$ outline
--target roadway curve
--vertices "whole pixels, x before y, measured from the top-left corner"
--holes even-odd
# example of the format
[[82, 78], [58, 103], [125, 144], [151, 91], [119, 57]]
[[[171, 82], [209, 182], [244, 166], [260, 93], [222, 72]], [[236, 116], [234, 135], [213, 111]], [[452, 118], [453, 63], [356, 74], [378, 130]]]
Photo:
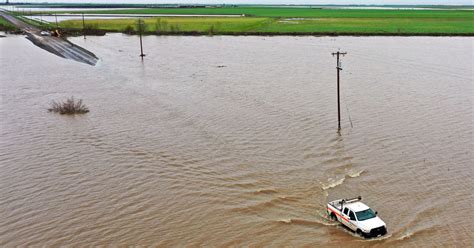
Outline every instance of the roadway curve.
[[27, 38], [39, 47], [60, 57], [73, 60], [84, 63], [94, 66], [97, 63], [98, 59], [93, 53], [87, 50], [72, 43], [65, 39], [59, 37], [49, 36], [43, 36], [40, 34], [41, 30], [14, 17], [10, 15], [4, 11], [0, 10], [0, 16], [2, 17], [23, 31], [27, 36]]

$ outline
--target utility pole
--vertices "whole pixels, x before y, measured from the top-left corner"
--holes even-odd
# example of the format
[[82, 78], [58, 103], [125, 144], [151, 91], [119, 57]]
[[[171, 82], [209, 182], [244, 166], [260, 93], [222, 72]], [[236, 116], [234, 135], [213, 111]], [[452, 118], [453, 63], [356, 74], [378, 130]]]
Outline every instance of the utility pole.
[[59, 27], [58, 24], [57, 15], [55, 12], [55, 19], [56, 25], [56, 29], [60, 28]]
[[86, 39], [85, 28], [85, 24], [84, 13], [82, 13], [82, 17], [83, 27], [83, 33], [84, 39]]
[[143, 58], [145, 55], [143, 52], [142, 36], [142, 21], [140, 18], [138, 21], [139, 31], [140, 43], [141, 53], [140, 55], [143, 60]]
[[337, 68], [336, 66], [337, 72], [337, 95], [338, 113], [338, 131], [342, 130], [341, 129], [341, 123], [340, 104], [340, 71], [342, 70], [340, 60], [340, 55], [344, 56], [348, 53], [346, 52], [342, 52], [338, 51], [334, 53], [331, 54], [334, 56], [336, 56], [337, 60]]

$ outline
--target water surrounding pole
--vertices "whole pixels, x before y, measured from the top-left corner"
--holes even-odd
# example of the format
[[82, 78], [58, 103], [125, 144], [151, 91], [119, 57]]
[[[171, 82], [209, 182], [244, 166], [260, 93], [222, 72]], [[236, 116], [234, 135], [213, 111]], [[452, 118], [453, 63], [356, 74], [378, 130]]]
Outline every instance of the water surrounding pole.
[[339, 59], [339, 51], [337, 54], [337, 88], [337, 97], [338, 115], [338, 130], [341, 130], [341, 122], [340, 105], [340, 76]]
[[143, 60], [143, 58], [145, 55], [143, 52], [142, 34], [142, 21], [143, 20], [139, 19], [139, 31], [140, 43], [141, 53], [140, 55]]
[[340, 55], [344, 55], [343, 56], [347, 54], [346, 52], [341, 52], [339, 51], [335, 53], [332, 53], [333, 57], [335, 54], [337, 59], [337, 67], [336, 65], [337, 72], [337, 99], [338, 117], [338, 131], [342, 130], [341, 129], [341, 123], [340, 104], [340, 71], [342, 70], [340, 62]]

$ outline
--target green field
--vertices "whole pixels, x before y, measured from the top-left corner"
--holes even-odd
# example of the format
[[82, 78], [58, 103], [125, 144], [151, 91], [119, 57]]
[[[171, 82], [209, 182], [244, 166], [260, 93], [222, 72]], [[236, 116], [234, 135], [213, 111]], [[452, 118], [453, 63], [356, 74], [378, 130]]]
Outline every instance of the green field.
[[222, 8], [162, 8], [110, 10], [94, 11], [90, 11], [85, 13], [127, 14], [192, 14], [215, 15], [242, 15], [260, 17], [282, 17], [331, 18], [467, 18], [474, 19], [474, 11], [466, 10], [417, 10], [365, 9], [329, 9], [307, 8], [275, 7], [224, 7]]
[[[172, 17], [146, 18], [146, 32], [174, 32], [178, 33], [191, 32], [221, 34], [323, 34], [400, 35], [474, 35], [474, 11], [466, 10], [383, 10], [361, 9], [322, 9], [271, 7], [226, 7], [224, 8], [160, 8], [119, 10], [91, 11], [86, 13], [123, 14], [194, 14], [213, 15], [228, 14], [245, 15], [241, 17]], [[86, 24], [90, 27], [111, 31], [119, 31], [135, 28], [135, 20], [131, 19], [109, 20], [87, 20]], [[65, 21], [60, 24], [67, 28], [82, 28], [82, 21]]]

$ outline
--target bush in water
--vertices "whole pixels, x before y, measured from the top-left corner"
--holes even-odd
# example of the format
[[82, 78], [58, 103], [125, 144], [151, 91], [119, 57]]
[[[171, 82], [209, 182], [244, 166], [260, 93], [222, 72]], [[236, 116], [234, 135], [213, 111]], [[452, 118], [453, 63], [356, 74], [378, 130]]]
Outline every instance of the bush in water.
[[72, 97], [67, 99], [65, 100], [67, 101], [60, 102], [52, 101], [51, 106], [48, 110], [49, 112], [53, 112], [61, 114], [84, 114], [89, 112], [89, 109], [82, 103], [82, 99], [81, 99], [77, 101]]

